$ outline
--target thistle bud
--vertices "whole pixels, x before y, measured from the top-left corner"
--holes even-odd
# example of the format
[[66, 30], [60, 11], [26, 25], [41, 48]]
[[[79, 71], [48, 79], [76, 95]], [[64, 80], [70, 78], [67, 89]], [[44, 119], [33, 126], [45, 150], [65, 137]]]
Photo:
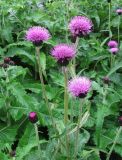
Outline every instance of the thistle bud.
[[103, 78], [103, 82], [106, 84], [109, 84], [110, 82], [109, 76], [108, 78], [107, 76]]
[[4, 58], [4, 63], [8, 63], [12, 60], [8, 57]]
[[30, 112], [29, 115], [29, 120], [31, 123], [35, 123], [39, 120], [38, 119], [36, 112]]
[[118, 119], [119, 125], [122, 126], [122, 117], [121, 115]]

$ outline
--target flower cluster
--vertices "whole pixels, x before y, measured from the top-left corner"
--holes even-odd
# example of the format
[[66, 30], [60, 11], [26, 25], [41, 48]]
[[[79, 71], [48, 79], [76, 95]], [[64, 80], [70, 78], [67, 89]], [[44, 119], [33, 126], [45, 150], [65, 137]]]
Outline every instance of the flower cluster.
[[113, 54], [116, 55], [118, 53], [119, 49], [118, 48], [118, 43], [114, 40], [112, 40], [108, 42], [109, 51]]
[[76, 37], [79, 36], [79, 37], [84, 36], [88, 34], [92, 31], [93, 24], [92, 24], [91, 20], [84, 16], [75, 16], [70, 22], [69, 27], [70, 31], [72, 34], [72, 35]]
[[91, 86], [91, 81], [86, 77], [75, 77], [75, 78], [69, 81], [68, 89], [71, 94], [76, 97], [83, 98], [85, 97], [90, 90]]

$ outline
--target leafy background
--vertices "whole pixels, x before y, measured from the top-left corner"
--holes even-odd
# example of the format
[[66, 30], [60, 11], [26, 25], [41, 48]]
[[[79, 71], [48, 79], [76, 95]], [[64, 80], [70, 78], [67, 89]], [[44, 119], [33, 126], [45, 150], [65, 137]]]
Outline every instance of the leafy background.
[[[45, 81], [48, 98], [50, 102], [54, 118], [60, 133], [64, 133], [64, 125], [62, 121], [63, 117], [63, 93], [64, 91], [63, 76], [61, 69], [56, 63], [50, 55], [50, 49], [56, 44], [61, 42], [68, 43], [72, 43], [71, 35], [68, 30], [68, 23], [73, 16], [80, 15], [85, 15], [92, 19], [94, 25], [93, 32], [87, 38], [81, 38], [78, 47], [78, 51], [76, 59], [77, 63], [76, 70], [78, 75], [85, 75], [91, 78], [93, 82], [93, 88], [92, 93], [89, 94], [87, 101], [87, 107], [90, 106], [90, 115], [89, 119], [82, 129], [80, 136], [79, 149], [83, 160], [98, 160], [102, 159], [109, 149], [112, 143], [118, 127], [117, 117], [122, 114], [121, 104], [122, 100], [122, 50], [122, 44], [120, 41], [120, 49], [119, 53], [115, 58], [115, 64], [110, 68], [110, 54], [106, 45], [109, 39], [108, 24], [108, 4], [106, 0], [98, 1], [100, 0], [86, 0], [82, 1], [78, 0], [71, 0], [68, 6], [68, 1], [62, 0], [44, 0], [43, 2], [39, 0], [18, 0], [0, 0], [0, 60], [2, 64], [5, 57], [10, 57], [15, 62], [15, 66], [10, 66], [5, 70], [2, 66], [0, 69], [0, 146], [0, 159], [5, 160], [12, 159], [11, 153], [16, 149], [16, 160], [38, 160], [33, 125], [28, 122], [28, 113], [31, 111], [37, 111], [39, 118], [40, 142], [43, 147], [43, 159], [49, 159], [66, 160], [66, 155], [64, 147], [57, 154], [54, 149], [59, 146], [57, 138], [52, 139], [54, 135], [54, 130], [51, 125], [51, 120], [45, 107], [45, 101], [41, 98], [42, 94], [35, 57], [35, 50], [33, 45], [25, 40], [25, 32], [29, 27], [39, 25], [48, 28], [51, 34], [52, 38], [47, 42], [43, 46], [40, 53], [41, 57], [40, 61], [43, 67], [43, 73]], [[111, 27], [113, 39], [117, 40], [117, 35], [118, 17], [115, 11], [118, 7], [122, 7], [122, 3], [121, 0], [112, 1], [111, 10]], [[116, 158], [122, 157], [122, 137], [121, 135], [114, 150], [113, 157], [116, 152]], [[70, 97], [70, 106], [73, 102], [73, 109], [71, 106], [68, 114], [74, 113], [72, 119], [78, 115], [78, 101], [73, 101]], [[111, 82], [107, 88], [103, 83], [102, 78], [107, 75], [110, 77]], [[11, 125], [7, 127], [7, 113], [10, 112]], [[73, 146], [74, 138], [72, 134], [70, 145]], [[122, 31], [122, 23], [120, 25], [120, 31]], [[122, 32], [120, 33], [120, 39], [122, 39]]]

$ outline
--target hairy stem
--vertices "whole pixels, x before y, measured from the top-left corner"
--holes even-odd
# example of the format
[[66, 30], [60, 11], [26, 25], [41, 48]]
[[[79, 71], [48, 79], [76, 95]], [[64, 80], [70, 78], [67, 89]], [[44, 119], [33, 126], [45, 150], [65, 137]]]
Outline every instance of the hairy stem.
[[112, 37], [111, 32], [111, 3], [108, 3], [109, 7], [109, 24], [108, 22], [109, 35], [110, 39]]
[[69, 39], [68, 41], [68, 28], [69, 14], [69, 0], [65, 0], [66, 10], [65, 22], [66, 24], [66, 35], [65, 33], [66, 37], [66, 41], [68, 44]]
[[[79, 37], [77, 37], [74, 45], [76, 51], [76, 53], [78, 49], [77, 49], [79, 41]], [[74, 73], [76, 73], [76, 58], [74, 56], [73, 63], [74, 69]]]
[[68, 81], [67, 67], [66, 69], [64, 66], [63, 70], [64, 74], [64, 90], [65, 88], [64, 95], [64, 121], [65, 125], [67, 125], [68, 119], [68, 93], [67, 89], [68, 85], [67, 87]]
[[81, 99], [80, 105], [80, 109], [79, 113], [77, 126], [76, 135], [75, 148], [74, 155], [74, 159], [76, 159], [78, 151], [78, 147], [79, 133], [80, 125], [80, 121], [82, 117], [82, 109], [84, 101], [84, 99]]
[[48, 112], [51, 117], [52, 124], [55, 126], [53, 119], [52, 112], [49, 105], [48, 98], [47, 98], [45, 86], [43, 78], [42, 67], [40, 61], [40, 48], [38, 47], [36, 47], [36, 58], [38, 65], [39, 71], [39, 75], [42, 87], [42, 89], [43, 97], [44, 97]]
[[119, 15], [118, 18], [118, 43], [119, 45], [120, 37], [120, 21], [121, 17]]
[[117, 142], [119, 137], [122, 130], [122, 125], [118, 130], [116, 134], [115, 139], [111, 148], [107, 156], [106, 160], [109, 160], [112, 152]]
[[[68, 89], [67, 91], [68, 85], [68, 75], [67, 68], [65, 67], [63, 67], [64, 77], [64, 121], [65, 127], [67, 127], [68, 119]], [[67, 154], [68, 156], [66, 157], [69, 157], [69, 142], [68, 131], [66, 131], [66, 135], [65, 139], [66, 137], [66, 142]]]

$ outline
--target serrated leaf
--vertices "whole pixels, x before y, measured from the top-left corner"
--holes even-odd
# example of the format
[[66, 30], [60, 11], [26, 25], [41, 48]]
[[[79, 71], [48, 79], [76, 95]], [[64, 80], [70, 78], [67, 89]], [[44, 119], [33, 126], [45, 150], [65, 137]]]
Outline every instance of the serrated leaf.
[[116, 64], [115, 65], [110, 71], [107, 75], [108, 77], [119, 69], [122, 68], [122, 62], [120, 62]]
[[122, 157], [122, 145], [117, 145], [114, 147], [114, 151]]
[[14, 48], [10, 48], [6, 55], [10, 57], [13, 56], [17, 55], [24, 56], [25, 56], [34, 63], [35, 63], [35, 61], [34, 56], [23, 49], [15, 47]]
[[0, 150], [2, 148], [3, 149], [4, 148], [6, 143], [9, 143], [7, 144], [11, 145], [15, 139], [15, 137], [17, 133], [18, 126], [14, 126], [6, 127], [1, 125], [0, 128]]

